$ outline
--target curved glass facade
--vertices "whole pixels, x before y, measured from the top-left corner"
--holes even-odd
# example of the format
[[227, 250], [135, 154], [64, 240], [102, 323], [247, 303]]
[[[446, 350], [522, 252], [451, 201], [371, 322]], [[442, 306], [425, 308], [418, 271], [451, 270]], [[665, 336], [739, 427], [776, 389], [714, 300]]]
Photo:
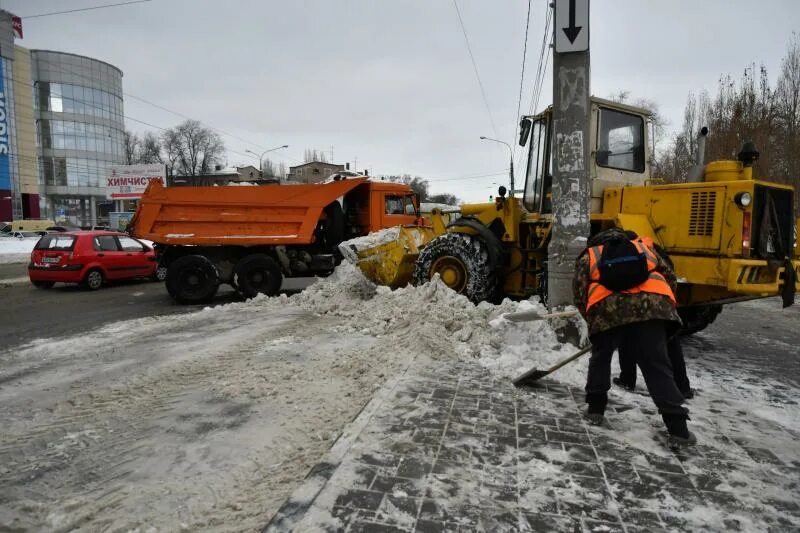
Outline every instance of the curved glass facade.
[[110, 167], [124, 163], [124, 123], [122, 89], [122, 73], [112, 65], [86, 57], [57, 52], [33, 50], [32, 55], [37, 138], [39, 153], [39, 174], [46, 198], [43, 208], [53, 219], [84, 225], [92, 225], [106, 222], [107, 214], [114, 207], [106, 199], [105, 179], [110, 175]]
[[36, 104], [39, 110], [63, 113], [75, 113], [88, 115], [106, 119], [123, 120], [123, 103], [122, 98], [107, 91], [78, 85], [44, 82], [39, 82], [37, 86]]

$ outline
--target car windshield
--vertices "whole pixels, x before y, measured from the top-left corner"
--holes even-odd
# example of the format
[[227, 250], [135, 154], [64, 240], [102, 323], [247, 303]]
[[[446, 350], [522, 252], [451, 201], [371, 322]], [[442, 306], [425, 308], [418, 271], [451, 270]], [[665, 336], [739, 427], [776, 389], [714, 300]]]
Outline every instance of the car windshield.
[[71, 235], [44, 235], [38, 242], [35, 247], [36, 249], [57, 250], [71, 250], [75, 244], [76, 237]]

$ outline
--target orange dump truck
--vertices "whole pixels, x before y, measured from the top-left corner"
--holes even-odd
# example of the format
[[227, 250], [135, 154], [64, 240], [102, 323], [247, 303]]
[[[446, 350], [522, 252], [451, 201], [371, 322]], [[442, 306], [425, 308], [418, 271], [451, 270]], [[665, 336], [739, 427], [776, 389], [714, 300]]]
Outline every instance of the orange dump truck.
[[388, 227], [417, 223], [419, 218], [418, 199], [409, 186], [360, 177], [339, 180], [324, 184], [204, 187], [165, 187], [158, 181], [151, 182], [143, 196], [128, 231], [136, 237], [153, 241], [162, 266], [167, 266], [166, 288], [170, 295], [179, 303], [198, 303], [210, 300], [221, 283], [229, 283], [247, 298], [259, 293], [273, 295], [278, 293], [283, 277], [299, 277], [330, 274], [341, 259], [337, 247], [342, 241]]

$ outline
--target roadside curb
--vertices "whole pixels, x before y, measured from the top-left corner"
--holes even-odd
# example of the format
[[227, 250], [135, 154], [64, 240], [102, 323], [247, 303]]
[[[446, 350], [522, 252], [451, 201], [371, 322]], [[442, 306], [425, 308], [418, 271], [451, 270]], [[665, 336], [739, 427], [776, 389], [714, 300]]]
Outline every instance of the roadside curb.
[[413, 363], [413, 360], [403, 371], [383, 384], [380, 388], [343, 430], [323, 459], [311, 469], [299, 487], [293, 491], [262, 531], [262, 533], [274, 533], [291, 531], [306, 514], [337, 468], [358, 437], [370, 421], [372, 417], [393, 394], [399, 384], [407, 374]]

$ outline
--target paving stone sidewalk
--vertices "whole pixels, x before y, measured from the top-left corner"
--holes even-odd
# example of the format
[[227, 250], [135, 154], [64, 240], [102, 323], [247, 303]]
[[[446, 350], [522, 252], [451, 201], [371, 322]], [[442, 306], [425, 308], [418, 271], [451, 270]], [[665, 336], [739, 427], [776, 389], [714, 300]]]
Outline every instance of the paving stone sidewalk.
[[[507, 380], [498, 380], [477, 364], [460, 362], [410, 373], [380, 392], [333, 448], [328, 460], [317, 465], [264, 531], [423, 532], [458, 531], [588, 531], [621, 532], [694, 531], [800, 531], [800, 463], [794, 454], [800, 433], [765, 419], [744, 419], [750, 431], [745, 433], [723, 398], [707, 398], [692, 414], [701, 435], [700, 444], [689, 450], [673, 451], [664, 446], [660, 419], [645, 394], [613, 394], [605, 427], [588, 426], [583, 420], [583, 391], [544, 379], [537, 388], [514, 389]], [[753, 427], [770, 437], [765, 443], [743, 435], [753, 433]]]

